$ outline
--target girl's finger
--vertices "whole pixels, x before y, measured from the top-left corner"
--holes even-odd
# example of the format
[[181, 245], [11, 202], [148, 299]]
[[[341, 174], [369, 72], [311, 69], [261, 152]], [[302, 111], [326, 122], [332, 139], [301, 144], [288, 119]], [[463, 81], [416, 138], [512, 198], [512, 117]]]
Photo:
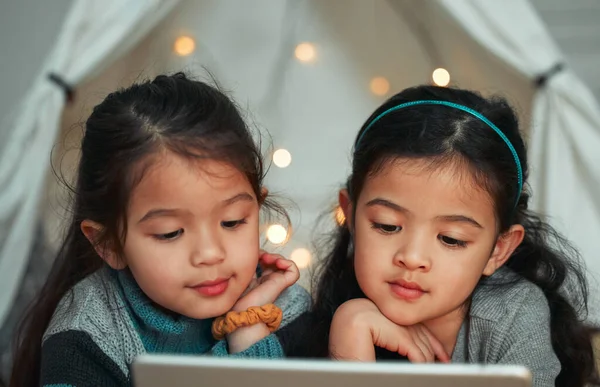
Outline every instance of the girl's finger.
[[281, 258], [276, 261], [275, 260], [275, 265], [278, 269], [282, 270], [286, 270], [290, 268], [293, 264], [293, 261], [282, 258]]
[[425, 343], [421, 338], [417, 336], [414, 340], [415, 340], [415, 344], [419, 349], [423, 356], [424, 362], [432, 363], [435, 359], [433, 352], [429, 350], [429, 349]]
[[428, 329], [424, 328], [422, 331], [427, 337], [430, 344], [435, 355], [441, 362], [448, 363], [452, 360], [439, 340], [434, 336], [430, 333]]
[[423, 363], [427, 362], [426, 356], [425, 355], [420, 347], [413, 342], [408, 348], [408, 351], [405, 356], [409, 359], [410, 362], [415, 363]]
[[280, 255], [276, 254], [272, 254], [266, 253], [268, 254], [264, 254], [259, 257], [259, 261], [267, 265], [271, 265], [275, 263], [278, 259], [282, 259], [284, 258]]
[[433, 348], [427, 335], [425, 334], [421, 325], [416, 325], [418, 326], [414, 326], [414, 331], [417, 336], [418, 344], [421, 348], [426, 356], [428, 362], [435, 362], [435, 356]]

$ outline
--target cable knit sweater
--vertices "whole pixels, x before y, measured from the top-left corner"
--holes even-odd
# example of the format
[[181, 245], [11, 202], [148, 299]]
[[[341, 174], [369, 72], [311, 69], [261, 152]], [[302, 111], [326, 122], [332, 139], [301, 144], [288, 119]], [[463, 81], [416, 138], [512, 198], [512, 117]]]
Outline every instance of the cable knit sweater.
[[[502, 364], [510, 364], [526, 366], [533, 374], [533, 387], [549, 387], [555, 385], [555, 380], [561, 370], [561, 365], [551, 344], [550, 313], [548, 301], [540, 288], [506, 268], [501, 268], [481, 286], [476, 289], [472, 297], [470, 308], [457, 336], [457, 341], [451, 358], [453, 363]], [[305, 332], [311, 332], [317, 324], [322, 324], [312, 312], [306, 312], [292, 323], [278, 332], [287, 357], [314, 357], [314, 349], [309, 341], [302, 338]], [[377, 360], [407, 360], [397, 354], [376, 347]]]
[[[211, 334], [212, 319], [196, 320], [181, 316], [174, 316], [159, 309], [146, 297], [127, 270], [115, 271], [107, 268], [94, 273], [75, 286], [59, 304], [43, 338], [41, 366], [41, 385], [47, 387], [82, 387], [93, 386], [102, 387], [131, 386], [129, 367], [137, 355], [144, 353], [200, 354], [220, 356], [279, 358], [284, 356], [282, 347], [276, 334], [272, 334], [240, 353], [229, 355], [226, 340], [216, 341]], [[310, 295], [297, 284], [284, 291], [275, 303], [284, 311], [282, 328], [310, 307]]]

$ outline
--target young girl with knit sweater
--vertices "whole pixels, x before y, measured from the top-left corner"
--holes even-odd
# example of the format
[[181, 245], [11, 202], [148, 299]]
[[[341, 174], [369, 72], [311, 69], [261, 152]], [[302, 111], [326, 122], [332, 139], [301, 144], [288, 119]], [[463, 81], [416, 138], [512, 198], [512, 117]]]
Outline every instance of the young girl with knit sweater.
[[293, 262], [259, 251], [259, 213], [261, 209], [281, 209], [272, 203], [262, 185], [264, 171], [260, 152], [234, 103], [217, 89], [179, 74], [156, 78], [110, 94], [94, 109], [85, 126], [71, 220], [64, 242], [45, 285], [22, 323], [10, 386], [131, 386], [129, 367], [136, 355], [144, 353], [198, 354], [274, 358], [284, 356], [275, 331], [290, 322], [309, 305], [309, 295], [295, 284], [299, 274]]

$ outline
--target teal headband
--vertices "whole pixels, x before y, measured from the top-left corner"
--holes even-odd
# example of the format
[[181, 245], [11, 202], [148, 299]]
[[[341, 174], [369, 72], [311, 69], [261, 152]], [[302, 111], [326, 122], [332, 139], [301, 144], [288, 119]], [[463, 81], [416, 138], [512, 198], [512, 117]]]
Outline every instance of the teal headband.
[[373, 119], [365, 128], [357, 140], [354, 148], [357, 149], [366, 132], [378, 121], [387, 114], [401, 109], [418, 105], [443, 105], [463, 111], [472, 115], [485, 123], [499, 135], [505, 143], [511, 152], [515, 162], [518, 176], [518, 192], [515, 205], [517, 205], [522, 190], [523, 182], [522, 167], [517, 153], [509, 139], [506, 136], [497, 126], [480, 113], [472, 109], [462, 105], [450, 102], [437, 100], [420, 100], [418, 101], [408, 102], [393, 107], [386, 110]]

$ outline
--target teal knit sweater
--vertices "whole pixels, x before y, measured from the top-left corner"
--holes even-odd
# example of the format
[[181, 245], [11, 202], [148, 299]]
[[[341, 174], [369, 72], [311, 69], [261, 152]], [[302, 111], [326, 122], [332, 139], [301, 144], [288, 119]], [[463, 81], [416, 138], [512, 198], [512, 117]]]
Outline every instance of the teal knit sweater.
[[[212, 319], [198, 320], [166, 313], [155, 306], [141, 290], [127, 270], [118, 271], [103, 269], [85, 279], [74, 287], [58, 306], [43, 338], [41, 369], [41, 385], [48, 387], [131, 386], [129, 367], [137, 355], [144, 353], [168, 353], [173, 354], [276, 358], [285, 356], [276, 334], [272, 334], [240, 353], [229, 355], [226, 340], [216, 341], [211, 334]], [[283, 292], [276, 303], [284, 312], [283, 327], [310, 307], [310, 295], [300, 287], [295, 285]]]

